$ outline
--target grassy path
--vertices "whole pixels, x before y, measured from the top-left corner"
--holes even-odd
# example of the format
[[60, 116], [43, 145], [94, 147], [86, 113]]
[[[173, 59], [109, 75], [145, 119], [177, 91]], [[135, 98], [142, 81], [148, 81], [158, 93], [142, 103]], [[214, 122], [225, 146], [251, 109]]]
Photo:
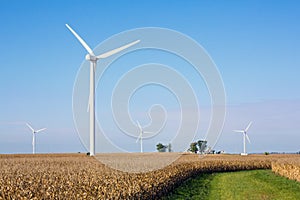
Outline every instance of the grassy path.
[[199, 200], [203, 199], [216, 200], [227, 200], [234, 199], [232, 200], [247, 199], [259, 200], [261, 199], [266, 200], [270, 199], [275, 200], [275, 199], [282, 200], [300, 200], [300, 182], [292, 181], [280, 176], [275, 175], [271, 170], [254, 170], [252, 171], [228, 172], [224, 173], [202, 174], [195, 178], [186, 181], [169, 196], [162, 199], [195, 199]]

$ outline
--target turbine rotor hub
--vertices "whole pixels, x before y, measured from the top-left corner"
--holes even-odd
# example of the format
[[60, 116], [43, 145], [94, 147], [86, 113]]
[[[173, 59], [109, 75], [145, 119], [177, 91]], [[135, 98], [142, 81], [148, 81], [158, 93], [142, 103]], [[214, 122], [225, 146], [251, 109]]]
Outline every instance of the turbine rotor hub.
[[86, 60], [92, 61], [96, 61], [99, 59], [97, 57], [89, 54], [87, 54], [85, 58], [86, 58]]

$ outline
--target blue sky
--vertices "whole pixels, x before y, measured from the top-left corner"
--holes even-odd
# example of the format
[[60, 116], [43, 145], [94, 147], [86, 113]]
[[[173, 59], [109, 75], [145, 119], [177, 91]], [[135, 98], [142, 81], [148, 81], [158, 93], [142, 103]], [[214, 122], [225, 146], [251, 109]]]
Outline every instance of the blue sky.
[[[131, 29], [145, 27], [160, 27], [172, 29], [188, 35], [204, 47], [216, 64], [223, 79], [227, 97], [227, 115], [224, 129], [215, 149], [223, 149], [228, 152], [240, 152], [242, 148], [242, 137], [233, 133], [231, 129], [241, 129], [253, 120], [254, 122], [249, 134], [253, 144], [247, 146], [250, 152], [277, 151], [295, 152], [300, 150], [300, 95], [299, 91], [300, 59], [300, 3], [296, 1], [153, 1], [0, 1], [0, 95], [0, 153], [31, 153], [31, 135], [24, 123], [29, 122], [36, 128], [47, 127], [47, 131], [37, 136], [37, 152], [70, 152], [85, 151], [76, 132], [72, 111], [72, 95], [75, 79], [86, 52], [65, 27], [65, 23], [69, 23], [86, 41], [92, 48], [96, 47], [99, 43], [117, 33]], [[143, 102], [147, 102], [146, 108], [140, 102], [135, 110], [142, 115], [148, 110], [148, 97], [142, 93], [136, 96]], [[191, 79], [191, 85], [202, 85], [201, 80]], [[153, 146], [145, 144], [146, 151], [155, 151]], [[164, 93], [159, 89], [153, 87], [151, 93]], [[129, 150], [138, 152], [138, 146], [134, 144]], [[148, 124], [146, 116], [140, 120], [144, 124]], [[202, 113], [208, 113], [204, 103]], [[166, 93], [165, 97], [175, 101]], [[184, 73], [191, 73], [187, 69]], [[201, 133], [196, 137], [201, 138]]]

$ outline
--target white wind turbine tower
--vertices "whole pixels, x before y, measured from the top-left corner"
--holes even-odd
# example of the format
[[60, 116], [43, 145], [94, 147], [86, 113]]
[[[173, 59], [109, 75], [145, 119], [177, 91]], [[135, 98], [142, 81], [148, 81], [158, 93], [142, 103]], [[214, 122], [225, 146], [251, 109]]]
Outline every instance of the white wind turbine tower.
[[137, 40], [121, 47], [115, 49], [107, 52], [100, 55], [96, 56], [92, 50], [82, 38], [67, 24], [66, 25], [67, 27], [78, 40], [87, 51], [89, 53], [85, 56], [86, 60], [90, 61], [90, 86], [89, 103], [90, 123], [90, 155], [93, 156], [95, 155], [95, 72], [98, 60], [106, 58], [113, 55], [138, 43], [141, 40]]
[[246, 150], [246, 137], [249, 143], [251, 143], [249, 138], [247, 134], [247, 132], [249, 129], [252, 123], [251, 121], [246, 128], [247, 129], [241, 130], [233, 130], [236, 132], [243, 133], [243, 138], [244, 152], [240, 154], [243, 155], [247, 155]]
[[142, 154], [143, 152], [143, 134], [146, 133], [151, 133], [149, 132], [145, 132], [138, 121], [137, 120], [137, 125], [139, 129], [139, 135], [136, 141], [136, 144], [140, 139], [140, 150]]
[[31, 131], [32, 131], [33, 137], [32, 144], [33, 150], [33, 154], [35, 154], [35, 134], [42, 131], [46, 129], [47, 128], [43, 128], [38, 130], [35, 130], [31, 127], [33, 126], [30, 126], [27, 122], [26, 124]]

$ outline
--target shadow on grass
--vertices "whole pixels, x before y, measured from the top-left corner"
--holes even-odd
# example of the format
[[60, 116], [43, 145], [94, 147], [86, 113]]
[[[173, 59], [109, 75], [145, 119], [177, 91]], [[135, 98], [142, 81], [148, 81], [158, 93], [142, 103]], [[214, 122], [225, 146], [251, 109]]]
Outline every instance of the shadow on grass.
[[194, 199], [201, 200], [208, 199], [208, 197], [211, 185], [211, 182], [214, 176], [214, 174], [210, 174], [204, 173], [206, 174], [201, 174], [195, 177], [196, 178], [191, 178], [187, 180], [184, 182], [170, 194], [169, 195], [162, 198], [162, 200], [184, 199]]

